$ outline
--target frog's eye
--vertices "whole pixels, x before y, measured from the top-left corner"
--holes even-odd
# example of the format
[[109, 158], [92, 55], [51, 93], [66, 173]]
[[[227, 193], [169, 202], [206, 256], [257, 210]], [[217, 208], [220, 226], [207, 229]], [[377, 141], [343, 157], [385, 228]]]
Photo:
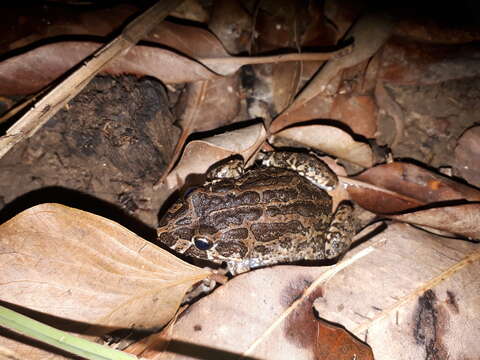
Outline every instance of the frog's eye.
[[193, 243], [197, 249], [201, 250], [203, 251], [208, 250], [213, 247], [213, 242], [209, 240], [210, 239], [203, 237], [197, 236], [192, 238]]

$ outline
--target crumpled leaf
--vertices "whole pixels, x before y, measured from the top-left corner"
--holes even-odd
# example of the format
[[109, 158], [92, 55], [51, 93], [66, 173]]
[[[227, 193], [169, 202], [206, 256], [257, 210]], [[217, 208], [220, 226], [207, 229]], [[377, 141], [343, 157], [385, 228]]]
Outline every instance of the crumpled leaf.
[[305, 147], [309, 147], [333, 155], [364, 167], [369, 167], [373, 165], [373, 154], [368, 144], [355, 141], [348, 133], [336, 127], [323, 125], [306, 125], [302, 126], [292, 127], [281, 131], [272, 136], [270, 140], [275, 146], [290, 146], [293, 144], [300, 144]]
[[355, 183], [348, 187], [348, 191], [355, 202], [367, 210], [380, 214], [393, 213], [432, 203], [456, 200], [480, 201], [480, 192], [473, 188], [457, 182], [446, 177], [429, 171], [418, 166], [407, 163], [394, 162], [388, 164], [380, 165], [367, 170], [361, 174], [352, 178], [376, 187]]
[[0, 300], [9, 303], [52, 316], [82, 323], [83, 327], [77, 331], [93, 335], [99, 335], [117, 328], [150, 328], [164, 326], [175, 314], [186, 291], [195, 283], [207, 277], [210, 272], [185, 263], [166, 251], [142, 239], [123, 227], [105, 218], [58, 204], [42, 204], [26, 210], [0, 226], [0, 260], [2, 267], [0, 274]]
[[187, 176], [193, 174], [203, 174], [208, 170], [210, 166], [223, 159], [236, 154], [240, 154], [246, 161], [257, 151], [266, 138], [266, 132], [263, 124], [256, 124], [237, 130], [228, 132], [201, 140], [196, 140], [191, 142], [186, 145], [179, 163], [167, 177], [165, 183], [168, 189], [176, 189], [182, 186]]
[[[0, 94], [7, 95], [16, 95], [32, 93], [38, 91], [69, 70], [103, 45], [97, 42], [73, 42], [61, 42], [44, 45], [19, 55], [12, 57], [0, 62]], [[146, 46], [135, 46], [126, 55], [117, 59], [103, 70], [104, 72], [114, 75], [125, 73], [134, 74], [141, 76], [153, 76], [166, 83], [179, 83], [219, 78], [219, 75], [215, 74], [199, 63], [168, 50]]]
[[[353, 51], [349, 54], [343, 57], [329, 61], [303, 90], [286, 110], [276, 118], [272, 124], [271, 132], [274, 133], [297, 122], [303, 121], [314, 118], [315, 116], [308, 117], [303, 108], [310, 105], [309, 102], [312, 101], [312, 105], [315, 110], [318, 96], [321, 98], [327, 95], [335, 93], [338, 86], [338, 81], [332, 82], [338, 75], [341, 70], [358, 64], [371, 57], [383, 45], [390, 35], [392, 28], [392, 20], [388, 15], [380, 13], [369, 13], [359, 19], [346, 36], [353, 37], [355, 46]], [[296, 111], [302, 113], [301, 117], [297, 116]]]
[[[480, 269], [480, 252], [477, 245], [463, 241], [441, 238], [403, 224], [395, 224], [352, 250], [336, 265], [325, 267], [304, 267], [283, 265], [257, 270], [238, 276], [195, 304], [164, 331], [145, 340], [143, 351], [134, 353], [150, 359], [193, 359], [200, 354], [204, 357], [259, 359], [331, 359], [317, 351], [322, 345], [333, 359], [362, 359], [368, 356], [368, 348], [355, 346], [351, 339], [341, 339], [342, 334], [337, 329], [332, 342], [324, 336], [323, 322], [319, 322], [314, 313], [333, 324], [340, 324], [357, 337], [371, 346], [376, 360], [406, 359], [424, 359], [427, 352], [446, 351], [454, 358], [475, 358], [480, 349], [474, 329], [480, 325], [477, 314], [480, 309], [477, 295], [480, 284], [477, 274]], [[168, 353], [159, 353], [160, 344], [166, 343]]]

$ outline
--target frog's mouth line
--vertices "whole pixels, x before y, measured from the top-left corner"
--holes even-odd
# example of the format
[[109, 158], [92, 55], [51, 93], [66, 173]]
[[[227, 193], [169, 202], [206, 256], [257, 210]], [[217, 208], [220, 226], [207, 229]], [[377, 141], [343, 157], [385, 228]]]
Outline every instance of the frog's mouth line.
[[170, 248], [177, 252], [183, 254], [188, 251], [193, 244], [191, 241], [183, 240], [179, 240], [181, 241], [178, 241]]

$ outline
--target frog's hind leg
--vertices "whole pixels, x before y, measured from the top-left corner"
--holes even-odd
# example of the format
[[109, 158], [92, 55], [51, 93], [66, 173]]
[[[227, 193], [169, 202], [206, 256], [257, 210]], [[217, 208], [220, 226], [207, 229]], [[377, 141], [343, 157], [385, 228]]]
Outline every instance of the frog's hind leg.
[[276, 167], [296, 171], [299, 175], [304, 177], [317, 186], [324, 190], [329, 191], [334, 189], [338, 183], [338, 179], [335, 173], [321, 160], [313, 154], [291, 152], [287, 151], [273, 151], [275, 152], [261, 153], [258, 156], [264, 166]]
[[324, 235], [325, 246], [324, 253], [325, 258], [332, 259], [344, 253], [350, 247], [352, 239], [356, 231], [356, 222], [353, 216], [353, 206], [347, 202], [341, 202], [338, 206], [330, 224], [329, 228]]

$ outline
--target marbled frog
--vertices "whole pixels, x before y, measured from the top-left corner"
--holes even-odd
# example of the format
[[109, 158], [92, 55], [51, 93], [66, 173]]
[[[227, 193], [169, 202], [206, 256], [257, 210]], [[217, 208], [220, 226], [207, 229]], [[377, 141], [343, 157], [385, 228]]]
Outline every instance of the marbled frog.
[[261, 155], [262, 166], [245, 170], [241, 159], [232, 159], [214, 167], [207, 175], [207, 181], [203, 186], [193, 189], [174, 203], [162, 218], [158, 232], [159, 240], [179, 253], [219, 263], [226, 262], [229, 272], [236, 274], [255, 268], [274, 264], [304, 260], [334, 259], [348, 249], [355, 230], [351, 205], [345, 202], [340, 203], [335, 212], [332, 211], [332, 200], [326, 191], [334, 188], [338, 182], [336, 175], [318, 158], [310, 154], [286, 152], [272, 152]]

